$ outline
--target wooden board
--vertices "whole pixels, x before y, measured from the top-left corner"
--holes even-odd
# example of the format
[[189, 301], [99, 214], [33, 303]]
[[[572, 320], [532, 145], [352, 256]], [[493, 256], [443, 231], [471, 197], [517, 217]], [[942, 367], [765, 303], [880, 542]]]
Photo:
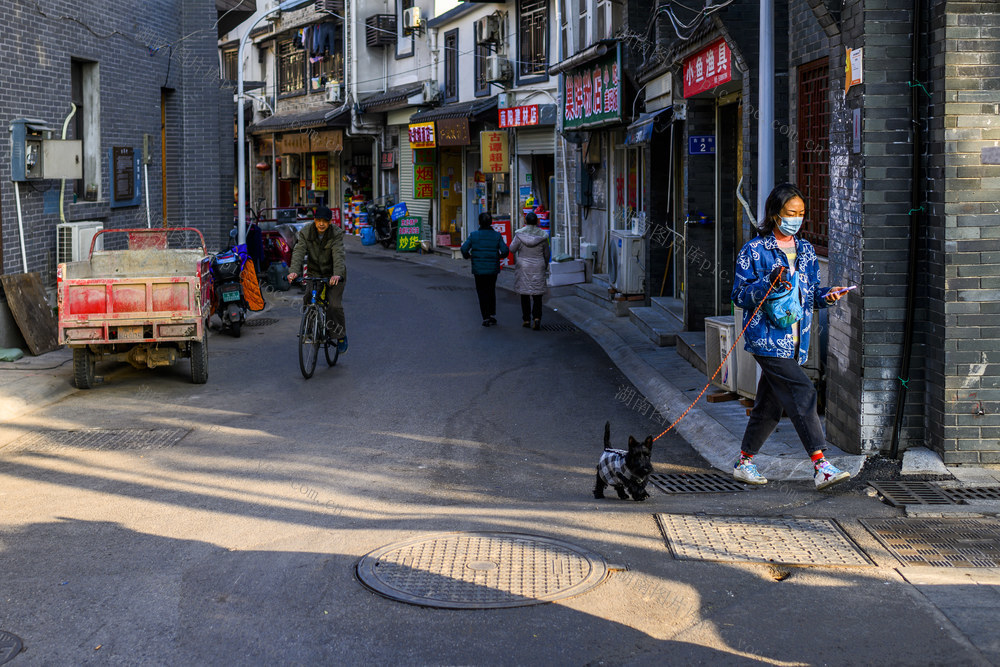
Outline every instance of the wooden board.
[[739, 399], [739, 395], [731, 392], [717, 392], [708, 395], [706, 398], [709, 403], [727, 402]]
[[45, 293], [38, 273], [1, 275], [0, 279], [8, 305], [32, 354], [36, 356], [59, 348], [57, 334], [57, 322], [45, 298]]

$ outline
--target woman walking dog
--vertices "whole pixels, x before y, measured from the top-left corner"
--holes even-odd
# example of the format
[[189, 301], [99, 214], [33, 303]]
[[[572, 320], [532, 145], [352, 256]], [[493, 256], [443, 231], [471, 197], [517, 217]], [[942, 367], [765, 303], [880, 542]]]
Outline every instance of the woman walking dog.
[[818, 490], [849, 479], [849, 473], [839, 470], [824, 458], [825, 438], [817, 411], [817, 395], [814, 385], [801, 368], [808, 358], [812, 310], [834, 304], [852, 288], [820, 287], [816, 254], [809, 241], [796, 237], [805, 215], [804, 196], [793, 184], [785, 183], [774, 188], [765, 202], [765, 219], [760, 223], [759, 236], [744, 245], [738, 256], [732, 300], [743, 309], [745, 350], [753, 354], [762, 371], [753, 408], [743, 438], [740, 455], [734, 466], [734, 478], [752, 484], [766, 484], [767, 480], [757, 469], [752, 459], [778, 424], [784, 411], [789, 417], [814, 465], [814, 483]]

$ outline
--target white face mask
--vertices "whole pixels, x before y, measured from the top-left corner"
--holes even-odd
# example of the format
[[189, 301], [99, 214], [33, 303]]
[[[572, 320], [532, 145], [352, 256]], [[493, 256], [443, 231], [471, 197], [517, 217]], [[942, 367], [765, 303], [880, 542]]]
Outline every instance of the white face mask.
[[778, 227], [785, 235], [794, 236], [800, 228], [804, 219], [803, 217], [781, 217]]

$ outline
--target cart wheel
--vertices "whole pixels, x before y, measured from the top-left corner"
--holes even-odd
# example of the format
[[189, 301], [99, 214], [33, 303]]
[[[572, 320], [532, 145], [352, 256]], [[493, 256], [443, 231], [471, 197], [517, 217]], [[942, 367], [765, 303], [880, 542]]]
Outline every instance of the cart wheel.
[[89, 389], [95, 386], [96, 382], [95, 369], [96, 363], [95, 356], [91, 350], [87, 347], [73, 348], [74, 378], [74, 384], [79, 389]]
[[196, 341], [191, 343], [191, 370], [192, 382], [196, 384], [203, 384], [207, 382], [208, 376], [207, 330], [206, 329], [201, 341]]

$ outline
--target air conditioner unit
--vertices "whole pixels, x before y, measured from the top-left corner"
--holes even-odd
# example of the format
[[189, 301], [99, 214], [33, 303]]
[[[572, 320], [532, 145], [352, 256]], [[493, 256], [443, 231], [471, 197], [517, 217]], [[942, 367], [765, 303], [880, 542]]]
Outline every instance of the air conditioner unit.
[[611, 230], [611, 236], [613, 260], [611, 264], [611, 281], [616, 290], [623, 294], [645, 294], [645, 244], [643, 236], [624, 230]]
[[[57, 236], [56, 247], [56, 263], [60, 263], [85, 260], [89, 258], [92, 242], [96, 234], [103, 229], [103, 223], [98, 221], [80, 221], [76, 222], [60, 223], [56, 225]], [[99, 236], [93, 250], [98, 251], [103, 249], [103, 237]]]
[[396, 41], [396, 14], [376, 14], [366, 18], [366, 43], [368, 47], [381, 47], [394, 45]]
[[254, 105], [257, 111], [263, 114], [270, 116], [274, 107], [274, 99], [272, 95], [268, 97], [254, 100]]
[[286, 154], [281, 156], [280, 174], [279, 177], [283, 179], [293, 179], [298, 178], [300, 173], [299, 156], [292, 154]]
[[[726, 358], [734, 342], [736, 334], [733, 316], [705, 318], [705, 333], [706, 355], [705, 359], [707, 374], [713, 385], [730, 392], [737, 391], [738, 363], [735, 350]], [[713, 379], [712, 375], [716, 373], [716, 369], [720, 369]]]
[[474, 30], [477, 44], [481, 45], [497, 43], [501, 42], [501, 26], [500, 17], [494, 14], [492, 14], [477, 20], [474, 25]]
[[497, 55], [489, 55], [486, 59], [486, 77], [488, 82], [492, 83], [505, 81], [511, 78], [513, 73], [509, 60], [505, 57]]
[[420, 7], [412, 7], [403, 11], [403, 30], [404, 34], [409, 34], [422, 30], [423, 26]]
[[325, 102], [333, 104], [342, 102], [342, 95], [340, 83], [331, 83], [326, 86]]

